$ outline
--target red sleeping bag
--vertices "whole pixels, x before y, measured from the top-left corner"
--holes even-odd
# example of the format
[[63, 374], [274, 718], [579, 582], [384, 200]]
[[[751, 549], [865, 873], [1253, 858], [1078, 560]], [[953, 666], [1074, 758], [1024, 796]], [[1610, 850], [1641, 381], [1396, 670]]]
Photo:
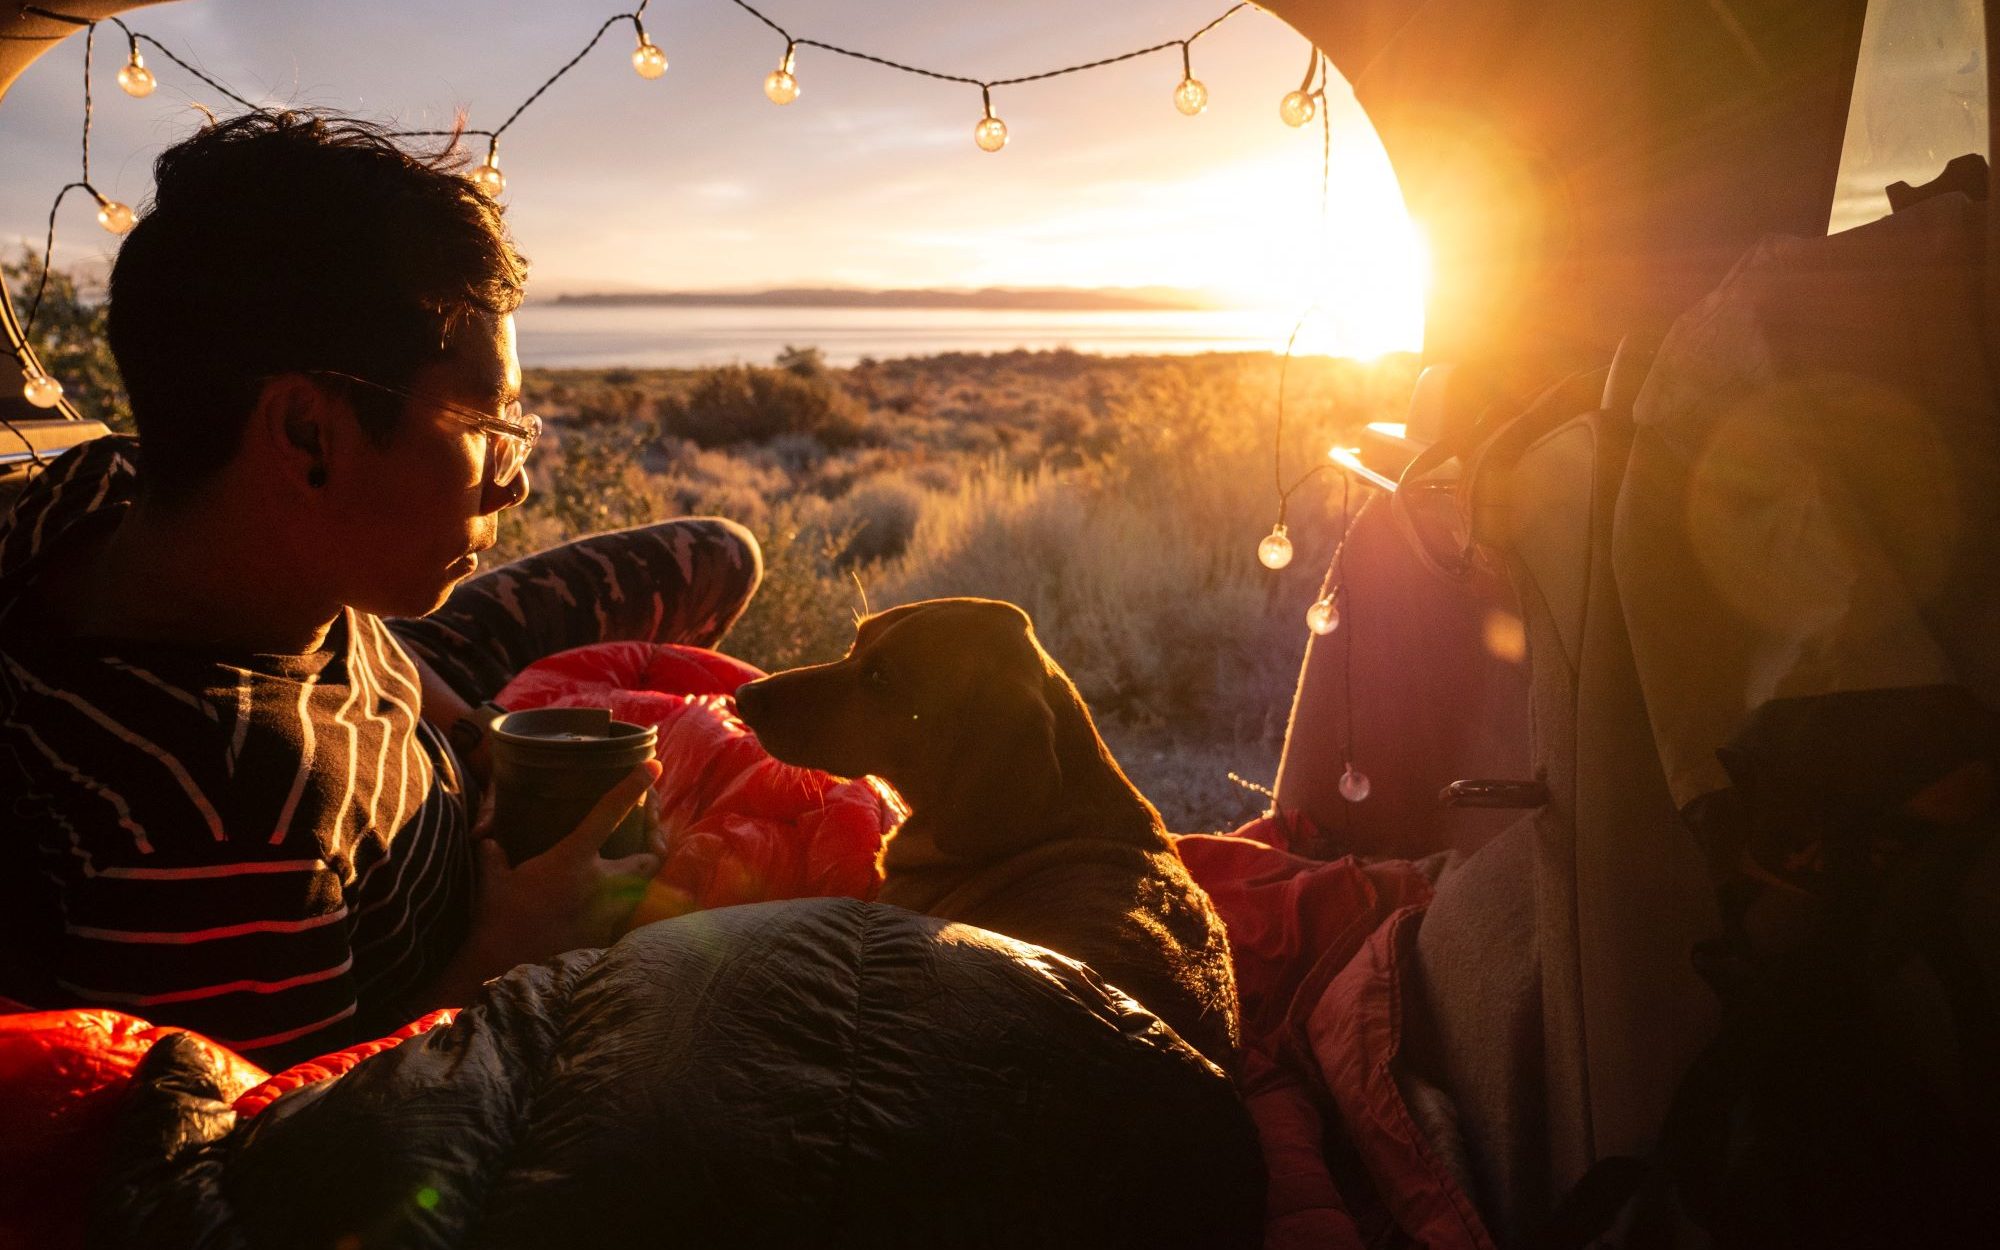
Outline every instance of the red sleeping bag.
[[848, 781], [774, 760], [735, 715], [733, 691], [764, 674], [753, 666], [711, 651], [679, 645], [627, 642], [594, 645], [558, 654], [524, 669], [495, 699], [510, 710], [550, 707], [608, 707], [619, 721], [656, 725], [662, 774], [655, 786], [655, 810], [668, 834], [666, 861], [630, 923], [634, 926], [704, 908], [817, 895], [872, 899], [880, 885], [877, 858], [885, 837], [907, 813], [892, 791], [871, 777]]
[[[186, 1030], [160, 1025], [110, 1009], [87, 1008], [23, 1013], [16, 1004], [0, 998], [0, 1024], [0, 1249], [66, 1250], [83, 1245], [86, 1206], [97, 1181], [113, 1120], [138, 1063], [161, 1037]], [[284, 1092], [345, 1072], [360, 1061], [449, 1020], [457, 1013], [451, 1009], [430, 1013], [393, 1034], [302, 1063], [273, 1076], [219, 1043], [200, 1038], [225, 1073], [224, 1089], [239, 1115], [255, 1115]]]

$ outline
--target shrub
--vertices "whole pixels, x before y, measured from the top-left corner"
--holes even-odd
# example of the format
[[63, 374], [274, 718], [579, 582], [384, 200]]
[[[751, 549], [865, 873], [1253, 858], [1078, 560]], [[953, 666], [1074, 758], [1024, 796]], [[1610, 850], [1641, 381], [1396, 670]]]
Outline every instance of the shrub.
[[826, 364], [822, 350], [816, 346], [799, 347], [787, 343], [774, 360], [778, 368], [803, 377], [818, 377], [826, 373]]
[[638, 459], [649, 438], [643, 428], [626, 425], [600, 424], [566, 428], [555, 441], [547, 438], [529, 470], [534, 487], [525, 503], [501, 524], [494, 560], [496, 564], [582, 535], [646, 523], [666, 516], [670, 509], [658, 478], [645, 472]]
[[700, 378], [680, 405], [662, 405], [662, 432], [689, 439], [706, 448], [745, 442], [763, 442], [785, 434], [809, 434], [829, 448], [851, 447], [864, 441], [868, 429], [858, 404], [824, 374], [803, 375], [789, 370], [740, 365], [712, 370]]
[[[724, 643], [728, 651], [768, 671], [827, 661], [841, 655], [852, 640], [862, 598], [853, 580], [837, 568], [838, 555], [852, 536], [830, 514], [824, 501], [808, 495], [773, 502], [766, 510], [764, 523], [754, 528], [763, 551], [766, 575], [759, 592]], [[701, 511], [727, 514], [723, 507], [704, 504]]]
[[760, 449], [776, 464], [795, 478], [809, 475], [827, 460], [829, 449], [814, 435], [802, 433], [788, 433], [776, 436]]
[[843, 568], [880, 562], [900, 556], [909, 544], [927, 500], [927, 491], [902, 474], [886, 473], [863, 482], [841, 498], [832, 511], [851, 534], [837, 556], [834, 565]]

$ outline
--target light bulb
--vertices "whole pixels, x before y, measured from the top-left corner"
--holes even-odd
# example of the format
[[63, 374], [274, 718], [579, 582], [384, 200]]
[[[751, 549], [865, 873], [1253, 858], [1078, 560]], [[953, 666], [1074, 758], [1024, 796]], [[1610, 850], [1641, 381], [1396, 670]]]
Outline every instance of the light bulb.
[[1005, 123], [997, 117], [989, 115], [980, 120], [975, 128], [975, 141], [978, 147], [987, 152], [997, 152], [1005, 146], [1008, 140], [1008, 132]]
[[130, 231], [136, 223], [136, 216], [131, 208], [119, 202], [111, 200], [102, 200], [97, 215], [97, 220], [102, 227], [113, 234], [122, 235]]
[[1293, 546], [1287, 535], [1287, 527], [1280, 522], [1259, 544], [1257, 551], [1259, 560], [1265, 567], [1275, 570], [1284, 568], [1292, 561]]
[[1371, 791], [1371, 784], [1367, 776], [1353, 766], [1350, 761], [1336, 784], [1338, 791], [1342, 798], [1351, 803], [1358, 803], [1367, 799]]
[[795, 75], [781, 68], [772, 71], [764, 81], [764, 93], [774, 104], [786, 105], [796, 100], [801, 92]]
[[120, 88], [133, 98], [143, 98], [152, 94], [157, 85], [155, 77], [145, 66], [142, 58], [136, 48], [131, 52], [129, 62], [119, 70], [116, 77]]
[[26, 375], [23, 391], [24, 398], [33, 406], [45, 409], [55, 407], [63, 396], [63, 387], [59, 381], [44, 373], [32, 371]]
[[1312, 119], [1316, 112], [1315, 102], [1309, 94], [1301, 90], [1296, 90], [1287, 94], [1280, 103], [1280, 117], [1288, 126], [1301, 127]]
[[1184, 115], [1193, 116], [1202, 113], [1208, 105], [1208, 92], [1204, 85], [1198, 80], [1188, 76], [1182, 80], [1175, 90], [1173, 98], [1175, 106]]
[[668, 68], [668, 60], [663, 50], [642, 36], [631, 58], [633, 67], [640, 77], [650, 80], [659, 78], [664, 75]]
[[486, 162], [471, 171], [468, 177], [481, 192], [491, 199], [497, 199], [506, 187], [506, 178], [498, 166], [496, 154], [489, 153]]
[[1333, 594], [1330, 593], [1312, 604], [1307, 611], [1306, 618], [1309, 629], [1315, 634], [1323, 636], [1335, 632], [1340, 622], [1340, 614]]

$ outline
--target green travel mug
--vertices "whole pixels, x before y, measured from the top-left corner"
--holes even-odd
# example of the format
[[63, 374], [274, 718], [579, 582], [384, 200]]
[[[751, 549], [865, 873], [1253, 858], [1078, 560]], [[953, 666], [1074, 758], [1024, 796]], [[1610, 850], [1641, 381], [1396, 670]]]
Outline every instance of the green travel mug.
[[[489, 744], [495, 793], [492, 832], [514, 865], [544, 852], [574, 830], [596, 803], [636, 766], [655, 755], [657, 728], [614, 720], [605, 708], [546, 708], [504, 714], [494, 718]], [[600, 850], [603, 857], [616, 858], [645, 850], [650, 824], [644, 795], [622, 819]]]

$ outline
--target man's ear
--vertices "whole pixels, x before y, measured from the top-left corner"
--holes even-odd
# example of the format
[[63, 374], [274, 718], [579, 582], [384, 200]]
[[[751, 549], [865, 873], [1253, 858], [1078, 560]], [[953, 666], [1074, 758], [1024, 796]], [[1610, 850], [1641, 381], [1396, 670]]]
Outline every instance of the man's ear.
[[312, 492], [327, 486], [347, 431], [353, 427], [352, 414], [339, 411], [345, 406], [325, 389], [303, 375], [286, 374], [265, 381], [245, 427], [243, 452], [255, 458], [266, 480], [295, 491]]

